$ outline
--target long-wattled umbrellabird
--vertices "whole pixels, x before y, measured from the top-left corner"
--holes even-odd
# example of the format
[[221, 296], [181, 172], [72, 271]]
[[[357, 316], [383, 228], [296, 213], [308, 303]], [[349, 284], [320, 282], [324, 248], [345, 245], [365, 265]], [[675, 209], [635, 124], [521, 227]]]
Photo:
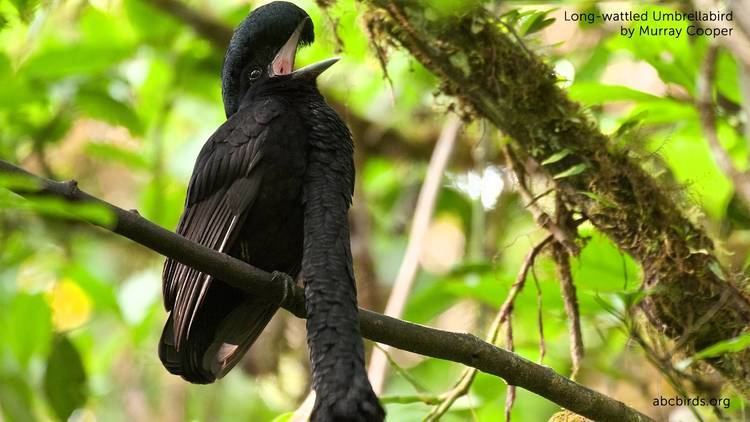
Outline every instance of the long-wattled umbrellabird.
[[[338, 59], [330, 59], [293, 71], [297, 46], [314, 42], [313, 24], [305, 11], [290, 3], [277, 1], [255, 9], [237, 28], [226, 52], [222, 74], [222, 92], [227, 121], [208, 139], [198, 156], [189, 185], [185, 205], [177, 231], [186, 238], [238, 258], [264, 270], [285, 272], [296, 278], [301, 272], [305, 287], [308, 337], [316, 398], [312, 421], [382, 421], [385, 415], [365, 375], [363, 345], [359, 330], [347, 215], [353, 192], [354, 174], [352, 136], [339, 116], [328, 106], [316, 87], [316, 77]], [[278, 309], [278, 305], [237, 289], [169, 258], [163, 272], [164, 304], [170, 313], [160, 341], [159, 355], [166, 369], [193, 383], [210, 383], [226, 374], [240, 360]]]

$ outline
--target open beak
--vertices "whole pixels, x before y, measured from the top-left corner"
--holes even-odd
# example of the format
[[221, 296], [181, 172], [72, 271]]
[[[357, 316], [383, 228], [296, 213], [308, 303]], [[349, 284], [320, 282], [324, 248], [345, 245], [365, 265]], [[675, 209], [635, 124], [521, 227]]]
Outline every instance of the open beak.
[[295, 79], [315, 79], [324, 71], [340, 59], [337, 57], [321, 61], [304, 67], [295, 71], [293, 71], [297, 47], [298, 47], [300, 36], [309, 18], [307, 18], [299, 24], [290, 37], [277, 53], [271, 64], [269, 73], [271, 77], [285, 75], [290, 75]]

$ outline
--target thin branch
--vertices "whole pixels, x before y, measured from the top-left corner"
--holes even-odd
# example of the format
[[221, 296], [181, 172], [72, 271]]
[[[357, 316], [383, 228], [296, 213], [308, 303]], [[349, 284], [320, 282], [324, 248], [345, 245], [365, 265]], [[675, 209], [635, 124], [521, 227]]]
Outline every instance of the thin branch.
[[712, 154], [717, 165], [722, 171], [733, 183], [737, 193], [746, 205], [750, 205], [750, 175], [740, 172], [733, 163], [730, 155], [722, 146], [718, 137], [714, 102], [713, 97], [713, 89], [716, 70], [716, 64], [719, 45], [713, 44], [707, 49], [698, 85], [698, 97], [696, 105], [700, 114], [700, 120], [703, 131], [708, 141]]
[[[400, 318], [412, 288], [418, 269], [419, 257], [422, 252], [424, 240], [431, 220], [446, 166], [454, 148], [461, 125], [460, 119], [455, 115], [451, 115], [446, 122], [431, 157], [423, 184], [418, 197], [407, 246], [395, 281], [385, 308], [384, 314]], [[389, 349], [383, 346], [383, 350], [377, 349], [372, 352], [368, 373], [371, 383], [376, 394], [382, 393], [387, 370], [387, 360], [384, 353]]]
[[[581, 415], [597, 420], [650, 421], [648, 417], [616, 400], [581, 385], [556, 373], [550, 368], [538, 365], [515, 354], [482, 341], [473, 335], [438, 330], [360, 309], [360, 323], [363, 336], [372, 340], [418, 354], [461, 363], [500, 377], [509, 383], [531, 391]], [[58, 182], [41, 178], [5, 161], [0, 160], [0, 174], [27, 179], [34, 184], [34, 188], [24, 183], [9, 189], [25, 197], [46, 195], [72, 202], [92, 204], [107, 210], [116, 218], [112, 226], [98, 223], [100, 227], [118, 234], [161, 254], [172, 258], [244, 291], [277, 303], [300, 318], [305, 315], [303, 291], [290, 278], [268, 273], [232, 257], [199, 245], [142, 218], [137, 213], [124, 210], [79, 190], [75, 182]], [[98, 220], [86, 220], [96, 225]]]
[[[563, 226], [558, 225], [549, 215], [536, 204], [537, 200], [544, 195], [536, 196], [526, 187], [525, 177], [527, 173], [524, 167], [509, 145], [504, 145], [503, 151], [506, 158], [506, 162], [511, 171], [516, 175], [518, 181], [517, 186], [519, 193], [526, 203], [525, 207], [530, 211], [534, 219], [540, 227], [545, 228], [555, 237], [556, 241], [565, 247], [571, 255], [577, 255], [581, 249], [575, 244], [575, 235], [566, 230]], [[548, 189], [545, 194], [550, 191]]]
[[[486, 337], [486, 341], [492, 344], [496, 343], [501, 328], [504, 323], [509, 320], [516, 298], [523, 288], [529, 272], [533, 267], [535, 260], [538, 255], [553, 239], [552, 235], [549, 235], [532, 248], [530, 252], [526, 255], [518, 274], [504, 302], [501, 306], [489, 329]], [[425, 419], [427, 421], [437, 421], [446, 413], [457, 399], [468, 393], [470, 387], [476, 375], [476, 368], [467, 368], [462, 374], [452, 389], [441, 395], [442, 402], [432, 410]], [[511, 385], [509, 382], [509, 389]]]
[[[708, 28], [723, 29], [734, 29], [731, 36], [725, 36], [717, 38], [726, 48], [730, 50], [738, 61], [742, 64], [745, 69], [750, 69], [750, 39], [743, 33], [737, 33], [738, 27], [734, 25], [734, 21], [713, 21], [707, 20], [700, 22], [700, 25]], [[715, 3], [711, 0], [693, 0], [692, 3], [695, 10], [708, 10], [715, 7]], [[736, 2], [740, 4], [743, 2]]]
[[[508, 385], [506, 390], [505, 405], [505, 418], [506, 422], [511, 422], [511, 414], [512, 408], [514, 404], [516, 396], [516, 388], [512, 385]], [[509, 314], [507, 319], [506, 336], [506, 346], [509, 351], [514, 351], [513, 329], [512, 326], [512, 314]]]
[[572, 369], [571, 378], [575, 379], [580, 367], [584, 352], [581, 332], [580, 319], [580, 315], [577, 298], [576, 289], [572, 277], [569, 260], [570, 256], [562, 246], [556, 243], [552, 246], [554, 259], [556, 263], [565, 310], [568, 318], [568, 323], [570, 342], [570, 350], [573, 368]]
[[542, 364], [544, 360], [546, 353], [546, 347], [544, 334], [543, 315], [543, 301], [542, 292], [538, 277], [537, 277], [534, 265], [532, 264], [531, 272], [535, 284], [537, 295], [537, 322], [539, 334], [539, 353], [540, 351], [539, 363]]
[[[421, 394], [425, 394], [428, 390], [420, 384], [418, 380], [417, 380], [405, 370], [398, 365], [389, 353], [384, 352], [388, 360], [389, 365], [414, 388], [417, 392]], [[382, 346], [376, 343], [375, 347], [382, 350]]]
[[380, 398], [381, 403], [386, 404], [392, 403], [401, 404], [421, 403], [429, 405], [433, 405], [438, 403], [440, 399], [439, 397], [428, 395], [406, 395], [402, 396], [386, 396]]

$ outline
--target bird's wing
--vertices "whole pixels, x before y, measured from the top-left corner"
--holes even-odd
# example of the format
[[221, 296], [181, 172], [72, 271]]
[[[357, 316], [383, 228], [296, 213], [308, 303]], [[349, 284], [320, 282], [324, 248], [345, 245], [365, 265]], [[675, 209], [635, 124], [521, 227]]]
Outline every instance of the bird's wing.
[[[198, 156], [189, 186], [184, 210], [177, 231], [186, 238], [207, 247], [224, 252], [231, 249], [248, 210], [256, 199], [262, 182], [262, 172], [257, 170], [262, 158], [262, 147], [268, 136], [269, 123], [281, 112], [281, 105], [269, 99], [267, 104], [234, 115], [217, 130], [206, 143]], [[172, 312], [174, 340], [177, 351], [189, 335], [192, 323], [211, 283], [212, 277], [169, 258], [165, 263], [163, 275], [163, 289], [165, 308]]]

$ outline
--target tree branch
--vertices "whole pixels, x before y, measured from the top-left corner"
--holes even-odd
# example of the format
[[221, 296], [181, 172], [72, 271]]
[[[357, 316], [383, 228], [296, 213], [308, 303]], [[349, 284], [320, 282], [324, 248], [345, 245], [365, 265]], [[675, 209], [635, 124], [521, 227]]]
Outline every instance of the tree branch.
[[[511, 316], [516, 298], [524, 288], [529, 271], [533, 268], [536, 258], [552, 239], [553, 235], [549, 235], [532, 248], [525, 258], [517, 277], [489, 328], [488, 333], [485, 340], [493, 345], [497, 340], [500, 330], [504, 323], [508, 322], [508, 340], [512, 341], [512, 331]], [[466, 368], [452, 389], [440, 396], [439, 404], [425, 417], [425, 422], [437, 422], [449, 409], [457, 399], [467, 394], [476, 376], [477, 368]], [[509, 420], [509, 413], [515, 394], [514, 386], [508, 383], [506, 394], [506, 421]]]
[[[509, 383], [531, 391], [581, 415], [597, 420], [650, 421], [651, 419], [620, 402], [563, 377], [549, 368], [538, 365], [512, 353], [485, 342], [472, 335], [439, 330], [403, 321], [360, 308], [360, 321], [362, 333], [368, 339], [418, 354], [462, 363], [505, 379]], [[296, 316], [305, 317], [303, 290], [294, 284], [290, 277], [267, 273], [237, 259], [192, 242], [141, 217], [137, 212], [124, 210], [79, 190], [75, 181], [57, 182], [34, 175], [10, 163], [0, 160], [0, 175], [28, 179], [35, 187], [31, 189], [26, 182], [9, 188], [18, 194], [27, 197], [51, 196], [75, 203], [95, 204], [111, 212], [115, 219], [114, 225], [107, 226], [96, 220], [89, 221], [161, 254], [193, 267], [237, 288], [278, 303]]]
[[[707, 235], [684, 216], [671, 196], [623, 150], [616, 150], [577, 103], [572, 102], [558, 86], [555, 74], [544, 62], [521, 46], [503, 26], [498, 24], [498, 18], [480, 6], [456, 16], [434, 19], [424, 19], [429, 3], [391, 0], [362, 0], [370, 7], [368, 21], [374, 22], [377, 35], [402, 46], [441, 79], [443, 92], [457, 98], [478, 116], [486, 118], [510, 137], [518, 149], [538, 163], [564, 151], [565, 158], [539, 166], [553, 176], [556, 188], [572, 211], [584, 214], [603, 233], [640, 262], [644, 272], [644, 285], [649, 293], [641, 304], [652, 325], [673, 339], [689, 336], [684, 349], [689, 353], [738, 336], [750, 327], [750, 300], [745, 292], [734, 286], [731, 274], [722, 269], [713, 251], [713, 244]], [[709, 363], [746, 396], [750, 396], [750, 348], [711, 359]], [[721, 313], [715, 315], [696, 332], [690, 332], [686, 324], [686, 311], [698, 317], [706, 314], [728, 289], [732, 293]]]

